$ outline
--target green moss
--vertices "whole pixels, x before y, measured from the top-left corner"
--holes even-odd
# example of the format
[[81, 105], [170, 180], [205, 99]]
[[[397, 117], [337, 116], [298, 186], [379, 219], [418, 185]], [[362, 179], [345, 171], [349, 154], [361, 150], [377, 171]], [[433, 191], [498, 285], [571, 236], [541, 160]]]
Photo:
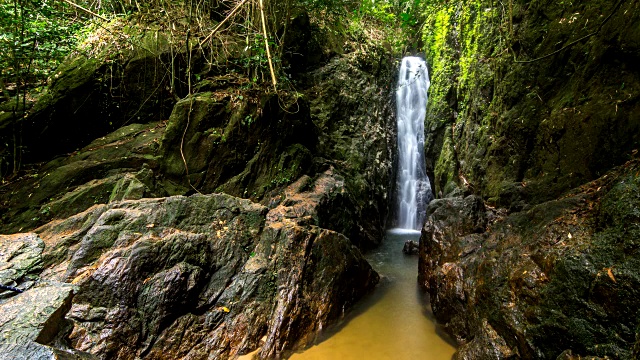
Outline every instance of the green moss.
[[[449, 172], [451, 155], [444, 142], [449, 127], [454, 129], [451, 141], [455, 148], [460, 174], [475, 191], [486, 197], [500, 198], [503, 190], [512, 189], [515, 184], [537, 184], [524, 190], [522, 195], [534, 202], [546, 201], [573, 187], [599, 176], [612, 166], [626, 162], [628, 153], [637, 147], [639, 128], [637, 98], [628, 91], [640, 88], [639, 77], [621, 69], [620, 65], [635, 66], [632, 60], [619, 58], [620, 64], [602, 62], [608, 50], [611, 56], [618, 47], [628, 43], [637, 43], [637, 32], [628, 32], [638, 15], [624, 4], [618, 11], [636, 15], [625, 17], [614, 15], [611, 19], [613, 26], [603, 28], [603, 33], [569, 47], [556, 55], [528, 63], [517, 62], [513, 59], [528, 60], [551, 53], [576, 37], [576, 22], [593, 24], [606, 13], [613, 11], [613, 5], [599, 0], [558, 4], [533, 3], [525, 6], [515, 1], [511, 6], [486, 0], [476, 0], [468, 2], [458, 1], [426, 5], [423, 41], [431, 73], [431, 82], [427, 128], [435, 132], [425, 146], [437, 177]], [[606, 41], [614, 38], [617, 45]]]
[[435, 182], [436, 186], [435, 190], [437, 194], [441, 193], [446, 194], [447, 187], [451, 187], [449, 183], [457, 183], [456, 162], [453, 146], [450, 136], [445, 136], [445, 137], [441, 152], [436, 164], [435, 175], [436, 180]]
[[616, 226], [620, 226], [626, 228], [638, 227], [640, 223], [640, 177], [636, 174], [631, 174], [618, 183], [607, 195], [602, 202], [601, 212], [600, 214], [602, 222]]

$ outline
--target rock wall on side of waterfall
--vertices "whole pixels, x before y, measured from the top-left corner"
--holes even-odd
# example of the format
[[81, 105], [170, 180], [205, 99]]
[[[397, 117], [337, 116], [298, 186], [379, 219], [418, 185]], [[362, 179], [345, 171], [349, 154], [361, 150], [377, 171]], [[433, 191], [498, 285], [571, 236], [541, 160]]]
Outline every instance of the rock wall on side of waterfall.
[[639, 253], [640, 233], [639, 160], [633, 160], [607, 173], [605, 177], [582, 185], [561, 198], [537, 205], [526, 211], [510, 214], [485, 206], [481, 198], [471, 195], [465, 198], [454, 197], [435, 200], [428, 209], [428, 219], [423, 229], [420, 244], [419, 283], [430, 292], [432, 308], [436, 318], [461, 346], [454, 359], [571, 359], [586, 358], [632, 359], [638, 356], [640, 289]]
[[[640, 19], [640, 11], [634, 2], [594, 0], [570, 3], [513, 1], [503, 4], [482, 0], [469, 3], [451, 2], [440, 8], [429, 19], [423, 33], [432, 80], [426, 128], [427, 168], [437, 194], [445, 195], [457, 187], [479, 194], [493, 205], [515, 210], [556, 198], [568, 190], [604, 175], [608, 170], [629, 160], [633, 150], [640, 148], [640, 76], [638, 72], [640, 37], [637, 24]], [[567, 49], [553, 53], [567, 44]]]
[[435, 317], [460, 345], [455, 359], [572, 359], [587, 358], [632, 359], [639, 357], [640, 321], [637, 314], [640, 254], [635, 250], [640, 240], [637, 149], [640, 145], [640, 80], [638, 68], [640, 10], [635, 2], [591, 0], [582, 2], [512, 1], [501, 3], [483, 1], [451, 2], [434, 9], [423, 34], [432, 78], [427, 124], [427, 168], [438, 198], [430, 206], [420, 242], [420, 282], [430, 293]]

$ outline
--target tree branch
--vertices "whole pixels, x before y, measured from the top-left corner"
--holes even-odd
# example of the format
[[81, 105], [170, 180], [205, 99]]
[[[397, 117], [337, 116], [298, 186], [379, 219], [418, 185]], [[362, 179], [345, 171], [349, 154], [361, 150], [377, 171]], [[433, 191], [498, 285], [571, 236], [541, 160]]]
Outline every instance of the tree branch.
[[243, 0], [237, 4], [235, 8], [231, 11], [227, 17], [220, 22], [205, 39], [200, 42], [200, 43], [201, 48], [203, 44], [212, 38], [212, 37], [219, 29], [225, 23], [232, 17], [234, 16], [234, 15], [247, 0]]
[[91, 15], [99, 18], [105, 21], [109, 21], [110, 20], [96, 13], [92, 12], [92, 11], [81, 6], [72, 2], [69, 0], [62, 0], [65, 2]]
[[266, 50], [273, 85], [275, 90], [277, 91], [276, 87], [277, 83], [270, 53], [266, 28], [266, 24], [265, 17], [264, 13], [263, 0], [259, 0], [260, 10], [261, 11], [262, 25], [263, 31]]

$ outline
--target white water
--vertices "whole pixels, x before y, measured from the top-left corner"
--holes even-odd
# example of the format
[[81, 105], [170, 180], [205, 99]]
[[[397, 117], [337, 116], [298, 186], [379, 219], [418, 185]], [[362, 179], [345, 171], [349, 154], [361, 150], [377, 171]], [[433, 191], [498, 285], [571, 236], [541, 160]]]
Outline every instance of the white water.
[[427, 105], [427, 92], [430, 85], [427, 67], [425, 61], [418, 57], [404, 57], [402, 61], [399, 75], [398, 88], [396, 92], [398, 139], [398, 222], [397, 227], [405, 229], [420, 230], [424, 220], [426, 206], [432, 197], [430, 184], [426, 175], [424, 155], [424, 122]]

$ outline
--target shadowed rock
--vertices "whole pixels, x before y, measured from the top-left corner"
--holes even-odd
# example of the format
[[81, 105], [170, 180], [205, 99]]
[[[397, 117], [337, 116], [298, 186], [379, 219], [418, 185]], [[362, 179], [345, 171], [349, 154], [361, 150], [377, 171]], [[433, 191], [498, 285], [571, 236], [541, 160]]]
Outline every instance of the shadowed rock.
[[[531, 210], [495, 218], [496, 212], [472, 197], [443, 199], [433, 202], [420, 241], [420, 283], [429, 290], [434, 314], [461, 346], [454, 359], [554, 359], [601, 358], [630, 359], [638, 356], [638, 325], [637, 310], [640, 305], [640, 274], [638, 245], [640, 241], [640, 176], [640, 161], [634, 160], [616, 169], [599, 179], [574, 190], [564, 198], [534, 206]], [[494, 218], [487, 228], [485, 224], [487, 218]]]
[[409, 255], [417, 255], [419, 252], [419, 246], [418, 242], [411, 240], [407, 240], [404, 245], [402, 251], [404, 254]]

